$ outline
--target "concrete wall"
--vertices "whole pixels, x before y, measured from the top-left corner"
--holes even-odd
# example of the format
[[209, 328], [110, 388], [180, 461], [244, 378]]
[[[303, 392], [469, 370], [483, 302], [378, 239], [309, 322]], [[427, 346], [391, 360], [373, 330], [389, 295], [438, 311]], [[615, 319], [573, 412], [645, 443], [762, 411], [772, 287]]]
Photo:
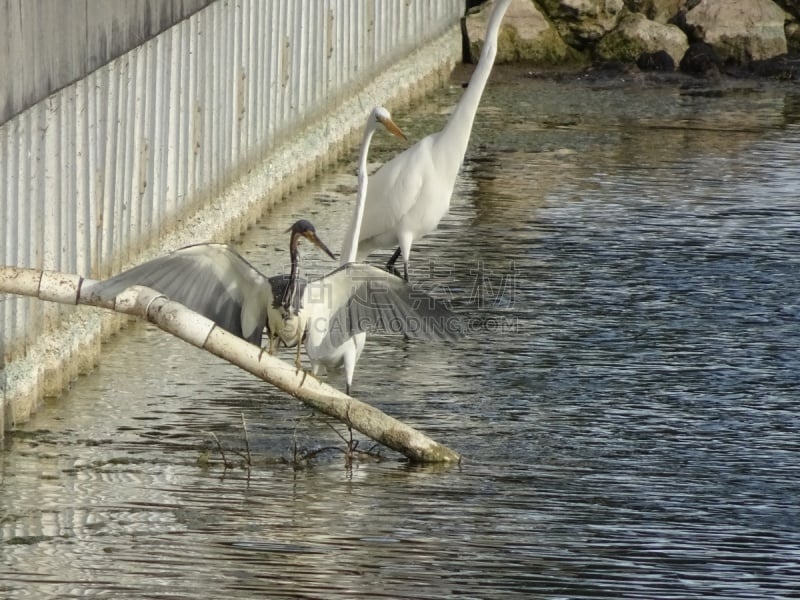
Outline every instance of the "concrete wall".
[[[218, 0], [158, 35], [20, 113], [0, 127], [0, 261], [4, 264], [77, 273], [100, 278], [145, 258], [191, 242], [228, 239], [242, 231], [290, 189], [310, 178], [352, 144], [374, 104], [396, 105], [441, 83], [460, 54], [459, 20], [464, 0], [284, 0]], [[0, 359], [4, 428], [27, 419], [43, 396], [57, 395], [78, 373], [91, 369], [100, 354], [100, 337], [120, 323], [91, 309], [55, 305], [0, 294]]]

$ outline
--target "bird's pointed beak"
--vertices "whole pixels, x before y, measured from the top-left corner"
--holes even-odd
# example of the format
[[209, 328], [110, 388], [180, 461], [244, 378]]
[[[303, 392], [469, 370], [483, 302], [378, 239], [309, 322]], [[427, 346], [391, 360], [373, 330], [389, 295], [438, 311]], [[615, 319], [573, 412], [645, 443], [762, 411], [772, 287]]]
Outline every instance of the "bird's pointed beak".
[[380, 119], [381, 122], [388, 131], [394, 135], [403, 139], [407, 141], [408, 139], [399, 127], [394, 121], [390, 119]]
[[336, 256], [334, 254], [314, 232], [306, 232], [304, 235], [308, 240], [324, 252], [334, 260], [336, 260]]

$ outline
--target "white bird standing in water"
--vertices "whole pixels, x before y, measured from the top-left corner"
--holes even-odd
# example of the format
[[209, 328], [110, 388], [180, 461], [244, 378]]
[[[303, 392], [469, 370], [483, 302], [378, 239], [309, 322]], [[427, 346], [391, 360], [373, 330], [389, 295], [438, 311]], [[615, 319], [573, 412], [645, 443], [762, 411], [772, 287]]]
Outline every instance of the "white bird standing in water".
[[[428, 136], [394, 158], [372, 175], [358, 241], [357, 258], [362, 261], [375, 250], [398, 246], [386, 267], [393, 269], [395, 261], [402, 254], [405, 280], [408, 280], [408, 266], [411, 248], [415, 241], [436, 229], [449, 208], [456, 179], [466, 151], [475, 115], [497, 53], [497, 39], [502, 20], [511, 0], [498, 0], [489, 18], [483, 49], [467, 88], [442, 131]], [[352, 250], [355, 221], [347, 235], [344, 253], [349, 255]]]
[[[366, 124], [359, 155], [357, 196], [353, 215], [348, 233], [350, 239], [345, 241], [343, 252], [340, 258], [342, 266], [356, 262], [356, 253], [368, 186], [367, 159], [372, 138], [379, 125], [383, 125], [388, 131], [399, 137], [407, 138], [391, 118], [389, 111], [383, 107], [375, 107], [371, 112]], [[366, 332], [362, 331], [349, 338], [342, 344], [322, 355], [318, 346], [307, 342], [306, 348], [315, 376], [324, 368], [335, 369], [344, 366], [347, 393], [350, 394], [355, 367], [363, 350], [366, 340]]]

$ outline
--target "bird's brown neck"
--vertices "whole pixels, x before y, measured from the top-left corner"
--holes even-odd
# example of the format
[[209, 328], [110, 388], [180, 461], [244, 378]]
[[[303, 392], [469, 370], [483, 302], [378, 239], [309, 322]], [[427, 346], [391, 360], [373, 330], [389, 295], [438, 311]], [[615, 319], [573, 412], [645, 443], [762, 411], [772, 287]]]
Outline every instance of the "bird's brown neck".
[[299, 265], [298, 234], [293, 234], [290, 241], [290, 258], [291, 264], [289, 280], [284, 293], [282, 304], [284, 309], [288, 311], [291, 309], [297, 289], [297, 285]]

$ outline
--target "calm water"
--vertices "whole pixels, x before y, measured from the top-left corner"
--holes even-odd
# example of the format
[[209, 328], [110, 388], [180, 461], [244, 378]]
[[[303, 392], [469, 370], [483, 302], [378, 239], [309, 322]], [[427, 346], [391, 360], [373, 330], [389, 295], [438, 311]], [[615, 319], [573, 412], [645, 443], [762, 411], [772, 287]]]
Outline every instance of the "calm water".
[[[345, 468], [341, 452], [326, 449], [302, 469], [290, 465], [294, 453], [342, 445], [332, 424], [267, 385], [144, 324], [111, 342], [102, 365], [9, 438], [0, 461], [0, 596], [7, 598], [443, 598], [788, 598], [800, 595], [800, 166], [800, 88], [737, 81], [709, 91], [677, 83], [568, 80], [556, 83], [501, 70], [483, 100], [450, 215], [435, 236], [416, 246], [412, 274], [469, 316], [472, 331], [458, 344], [429, 345], [373, 335], [356, 373], [354, 393], [465, 454], [462, 467], [410, 467], [392, 453]], [[287, 263], [285, 230], [299, 215], [310, 218], [329, 245], [337, 248], [350, 213], [355, 181], [351, 162], [299, 192], [293, 205], [278, 208], [240, 242], [243, 254], [270, 273]], [[461, 90], [456, 86], [396, 119], [415, 140], [440, 126]], [[243, 418], [254, 467], [223, 469], [212, 433], [233, 462], [244, 447]], [[373, 158], [378, 164], [400, 148], [396, 140], [378, 134]], [[308, 271], [320, 273], [333, 266], [306, 250]]]

